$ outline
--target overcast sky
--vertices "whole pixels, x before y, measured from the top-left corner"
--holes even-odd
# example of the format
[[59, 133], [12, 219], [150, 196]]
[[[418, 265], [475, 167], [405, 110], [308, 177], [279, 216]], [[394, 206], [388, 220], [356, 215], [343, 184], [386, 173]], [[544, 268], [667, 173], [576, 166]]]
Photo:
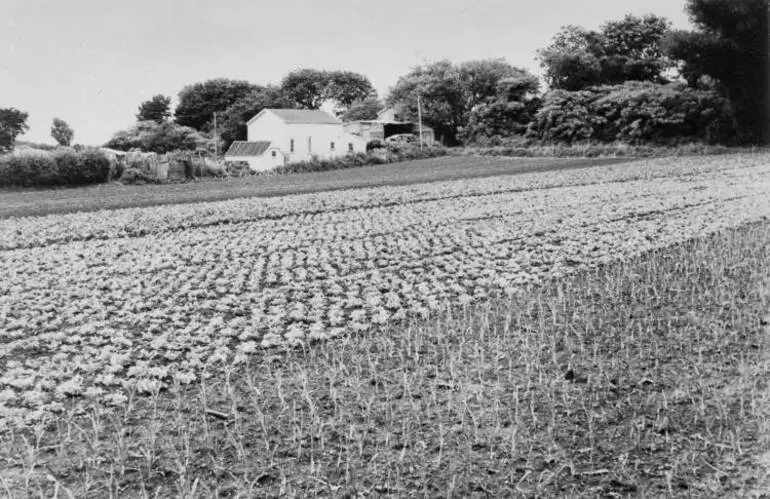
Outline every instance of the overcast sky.
[[535, 51], [543, 47], [562, 25], [577, 24], [593, 30], [606, 21], [622, 18], [626, 14], [654, 13], [669, 18], [676, 27], [689, 27], [682, 0], [322, 0], [0, 0], [0, 108], [14, 107], [29, 113], [30, 132], [19, 139], [51, 143], [50, 126], [54, 116], [64, 119], [75, 129], [75, 143], [103, 144], [118, 130], [132, 125], [139, 103], [159, 93], [175, 97], [184, 85], [217, 77], [244, 79], [260, 84], [277, 83], [290, 70], [302, 67], [351, 70], [367, 75], [382, 97], [398, 78], [419, 63], [446, 58], [456, 62], [473, 59], [502, 57], [514, 65], [539, 72]]

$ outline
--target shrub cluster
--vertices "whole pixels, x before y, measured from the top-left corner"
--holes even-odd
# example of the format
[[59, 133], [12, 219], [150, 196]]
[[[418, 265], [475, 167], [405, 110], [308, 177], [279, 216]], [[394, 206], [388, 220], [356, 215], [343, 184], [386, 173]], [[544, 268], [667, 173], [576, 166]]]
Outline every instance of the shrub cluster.
[[159, 180], [154, 176], [140, 168], [131, 167], [124, 170], [119, 178], [120, 183], [124, 184], [139, 185], [150, 183], [159, 183]]
[[630, 81], [620, 85], [594, 87], [578, 91], [555, 90], [547, 93], [529, 129], [529, 137], [543, 143], [562, 143], [571, 144], [587, 141], [607, 143], [624, 142], [631, 144], [641, 144], [674, 145], [695, 142], [713, 143], [727, 142], [734, 133], [732, 116], [728, 102], [714, 91], [694, 89], [682, 84], [663, 85], [647, 82]]
[[359, 153], [329, 160], [315, 159], [310, 161], [288, 164], [263, 173], [267, 174], [278, 174], [276, 175], [310, 172], [334, 170], [406, 161], [451, 155], [451, 150], [440, 146], [426, 147], [422, 149], [415, 145], [409, 144], [407, 145], [396, 145], [380, 149], [375, 149], [367, 153]]
[[190, 127], [182, 126], [172, 122], [159, 123], [152, 121], [142, 121], [137, 123], [129, 129], [118, 132], [104, 145], [110, 148], [125, 151], [136, 149], [146, 152], [153, 152], [161, 154], [179, 150], [189, 150], [193, 151], [200, 148], [205, 148], [209, 141], [203, 134]]
[[63, 148], [51, 151], [33, 150], [26, 150], [0, 156], [0, 187], [28, 187], [70, 185], [82, 185], [105, 182], [109, 180], [111, 175], [111, 162], [107, 156], [97, 149], [85, 149], [77, 150], [70, 148]]
[[459, 155], [516, 157], [545, 157], [574, 158], [615, 157], [647, 157], [693, 155], [712, 155], [725, 154], [734, 150], [725, 146], [700, 143], [691, 143], [668, 146], [645, 144], [634, 145], [625, 143], [604, 143], [582, 142], [584, 143], [538, 145], [503, 145], [488, 147], [467, 147], [458, 151]]

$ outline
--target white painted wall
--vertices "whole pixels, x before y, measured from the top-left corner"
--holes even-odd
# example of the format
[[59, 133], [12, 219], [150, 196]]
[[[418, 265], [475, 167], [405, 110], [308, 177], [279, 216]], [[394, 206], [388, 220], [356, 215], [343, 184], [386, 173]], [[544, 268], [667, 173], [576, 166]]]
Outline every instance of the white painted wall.
[[257, 115], [257, 119], [253, 119], [247, 125], [247, 141], [270, 141], [282, 148], [285, 135], [284, 131], [286, 123], [276, 115], [268, 111], [263, 111]]
[[351, 144], [353, 153], [366, 152], [366, 140], [345, 132], [343, 124], [321, 124], [287, 123], [269, 111], [258, 115], [257, 119], [248, 124], [248, 141], [255, 141], [269, 140], [282, 151], [286, 164], [308, 161], [315, 157], [319, 159], [332, 159], [350, 154]]
[[261, 156], [226, 156], [225, 161], [244, 161], [248, 163], [251, 170], [254, 171], [266, 171], [285, 164], [285, 155], [279, 148], [270, 146]]
[[[350, 154], [350, 144], [354, 145], [352, 153], [366, 152], [366, 142], [361, 138], [345, 132], [343, 124], [285, 124], [287, 140], [284, 151], [288, 152], [287, 159], [288, 163], [310, 160], [314, 157], [321, 159], [331, 159], [340, 157]], [[294, 145], [293, 150], [291, 146], [292, 140]]]

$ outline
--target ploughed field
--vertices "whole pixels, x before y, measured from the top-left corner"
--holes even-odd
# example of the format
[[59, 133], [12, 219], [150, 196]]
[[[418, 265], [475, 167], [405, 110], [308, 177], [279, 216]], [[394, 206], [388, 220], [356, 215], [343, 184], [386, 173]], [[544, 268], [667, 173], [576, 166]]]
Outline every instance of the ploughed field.
[[[56, 416], [79, 417], [98, 407], [128, 412], [138, 398], [189, 388], [205, 395], [207, 386], [229, 374], [259, 359], [315, 350], [334, 352], [333, 343], [349, 345], [348, 339], [407, 334], [407, 325], [468, 310], [483, 303], [525, 300], [545, 283], [556, 283], [558, 300], [565, 293], [558, 283], [621, 262], [632, 262], [656, 251], [764, 220], [770, 215], [770, 157], [763, 154], [713, 157], [667, 158], [565, 170], [285, 196], [4, 219], [0, 226], [0, 434], [31, 428]], [[269, 393], [277, 379], [267, 377], [262, 392], [276, 404], [260, 408], [262, 434], [268, 439], [265, 415], [276, 418], [286, 401], [279, 378], [277, 395]], [[537, 466], [521, 468], [517, 481], [531, 493], [556, 493]], [[296, 400], [307, 405], [309, 426], [320, 422], [310, 363]], [[497, 333], [481, 314], [460, 330], [446, 330], [446, 336], [484, 331], [484, 339]], [[521, 349], [563, 349], [545, 333]], [[151, 458], [141, 487], [164, 486]], [[319, 493], [308, 484], [290, 481], [295, 489], [269, 489], [282, 495]], [[250, 478], [260, 486], [277, 487], [280, 479], [263, 470]], [[183, 471], [176, 470], [175, 490], [182, 495], [195, 488]], [[367, 358], [370, 365], [401, 355], [390, 346]], [[441, 361], [431, 365], [439, 379], [463, 366]], [[572, 296], [570, 321], [593, 306]], [[479, 382], [462, 397], [488, 396], [479, 371]], [[501, 445], [516, 455], [517, 433], [506, 433]], [[408, 355], [432, 351], [422, 343], [433, 332], [409, 347]], [[608, 472], [599, 462], [585, 477], [598, 479]], [[413, 452], [416, 441], [389, 450], [401, 455]], [[442, 437], [437, 460], [452, 459]], [[354, 446], [364, 455], [364, 439], [345, 451], [350, 466]], [[582, 374], [566, 367], [567, 381], [580, 381]], [[390, 476], [384, 481], [395, 480], [405, 494], [411, 482]], [[299, 461], [308, 453], [301, 442], [294, 444]], [[394, 368], [392, 375], [405, 378], [402, 392], [409, 389], [405, 372]], [[476, 431], [484, 425], [465, 405]], [[310, 445], [310, 476], [322, 453], [314, 457]], [[759, 245], [745, 250], [761, 262]], [[237, 456], [246, 463], [250, 451], [238, 448]], [[292, 422], [304, 419], [295, 402]], [[384, 386], [373, 372], [373, 390]], [[226, 420], [230, 409], [211, 412]], [[520, 409], [535, 418], [535, 405]], [[240, 405], [230, 401], [235, 422]], [[662, 353], [644, 342], [650, 356]], [[538, 318], [544, 328], [550, 319], [547, 314]], [[519, 391], [516, 387], [516, 415], [519, 419]], [[591, 454], [596, 442], [582, 442]], [[350, 472], [338, 483], [352, 484]], [[557, 456], [539, 463], [548, 468]], [[452, 361], [451, 348], [440, 354]], [[479, 452], [492, 453], [486, 442]], [[496, 362], [512, 352], [500, 351]], [[510, 317], [502, 329], [509, 335]]]

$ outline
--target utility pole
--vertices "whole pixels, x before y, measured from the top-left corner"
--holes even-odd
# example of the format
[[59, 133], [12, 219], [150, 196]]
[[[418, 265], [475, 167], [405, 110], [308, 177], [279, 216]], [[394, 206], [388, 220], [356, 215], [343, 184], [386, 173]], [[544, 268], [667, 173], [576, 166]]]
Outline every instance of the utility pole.
[[215, 152], [215, 159], [219, 160], [218, 159], [219, 155], [218, 143], [217, 122], [217, 112], [213, 112], [214, 122], [214, 130]]
[[764, 14], [764, 21], [762, 24], [761, 42], [763, 46], [763, 53], [765, 54], [764, 61], [763, 81], [764, 85], [764, 113], [762, 127], [762, 138], [765, 146], [770, 145], [770, 2], [768, 4]]
[[419, 134], [420, 148], [422, 151], [423, 147], [423, 137], [422, 118], [421, 101], [421, 97], [419, 93], [418, 94], [417, 102], [418, 104], [418, 122]]

